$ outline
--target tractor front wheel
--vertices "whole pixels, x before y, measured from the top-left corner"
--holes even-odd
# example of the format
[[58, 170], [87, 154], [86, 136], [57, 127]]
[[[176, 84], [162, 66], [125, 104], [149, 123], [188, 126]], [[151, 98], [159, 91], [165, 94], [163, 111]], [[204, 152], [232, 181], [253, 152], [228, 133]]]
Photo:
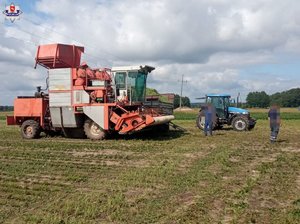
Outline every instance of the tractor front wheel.
[[237, 116], [239, 117], [235, 117], [232, 121], [232, 125], [234, 130], [239, 131], [244, 131], [248, 130], [249, 126], [249, 124], [248, 119], [242, 116]]
[[89, 139], [96, 140], [103, 140], [106, 136], [106, 134], [104, 130], [97, 124], [93, 121], [89, 119], [87, 119], [84, 124], [84, 131], [86, 135]]
[[24, 139], [34, 139], [39, 137], [41, 132], [41, 128], [38, 122], [34, 120], [27, 120], [23, 122], [21, 126], [21, 134]]

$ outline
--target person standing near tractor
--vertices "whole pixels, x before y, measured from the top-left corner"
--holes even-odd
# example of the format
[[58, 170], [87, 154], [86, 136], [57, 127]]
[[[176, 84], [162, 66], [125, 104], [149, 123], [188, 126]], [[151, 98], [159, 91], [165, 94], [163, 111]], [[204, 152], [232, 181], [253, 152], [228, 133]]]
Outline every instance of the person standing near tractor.
[[270, 142], [273, 143], [276, 141], [279, 132], [280, 124], [280, 110], [278, 106], [276, 105], [272, 105], [268, 113], [268, 118], [270, 122], [270, 127], [271, 131], [270, 138]]
[[204, 130], [204, 134], [205, 136], [209, 135], [212, 136], [213, 125], [213, 121], [215, 120], [216, 113], [214, 108], [211, 104], [207, 104], [207, 106], [205, 108], [205, 119]]

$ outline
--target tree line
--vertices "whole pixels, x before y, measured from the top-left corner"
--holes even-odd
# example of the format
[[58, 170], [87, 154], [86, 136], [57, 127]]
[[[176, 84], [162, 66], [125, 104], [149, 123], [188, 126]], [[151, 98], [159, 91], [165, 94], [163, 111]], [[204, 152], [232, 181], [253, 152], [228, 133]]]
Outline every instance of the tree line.
[[281, 92], [278, 92], [274, 94], [268, 95], [265, 91], [257, 92], [250, 92], [247, 96], [246, 100], [248, 108], [249, 107], [257, 107], [264, 108], [268, 107], [273, 104], [277, 104], [278, 106], [285, 107], [299, 107], [300, 105], [300, 88], [294, 88], [289, 90]]
[[13, 111], [13, 106], [0, 106], [0, 111]]

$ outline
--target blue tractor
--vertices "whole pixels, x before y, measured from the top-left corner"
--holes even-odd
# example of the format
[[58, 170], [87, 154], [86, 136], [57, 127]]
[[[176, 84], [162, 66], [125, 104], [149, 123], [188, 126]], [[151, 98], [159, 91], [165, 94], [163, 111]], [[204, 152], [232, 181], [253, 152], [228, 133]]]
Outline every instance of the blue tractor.
[[[209, 94], [202, 98], [196, 98], [199, 99], [205, 99], [206, 104], [211, 104], [215, 107], [216, 111], [216, 117], [213, 123], [213, 129], [217, 129], [222, 128], [224, 124], [232, 126], [234, 130], [239, 131], [244, 131], [253, 129], [256, 123], [255, 119], [250, 117], [249, 111], [244, 109], [233, 107], [230, 106], [230, 95], [226, 94]], [[205, 116], [204, 114], [205, 106], [201, 106], [199, 113], [196, 120], [196, 124], [199, 129], [204, 129]]]

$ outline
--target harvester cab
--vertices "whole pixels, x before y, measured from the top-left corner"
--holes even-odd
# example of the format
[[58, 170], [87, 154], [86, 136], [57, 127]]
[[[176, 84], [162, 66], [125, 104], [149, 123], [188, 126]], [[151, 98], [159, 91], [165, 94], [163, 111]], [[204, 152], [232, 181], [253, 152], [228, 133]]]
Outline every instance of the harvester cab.
[[119, 102], [129, 103], [130, 105], [139, 104], [145, 102], [146, 94], [146, 85], [147, 75], [156, 68], [146, 65], [144, 66], [131, 66], [113, 67], [112, 72], [114, 79], [114, 84], [116, 99]]
[[[231, 96], [228, 94], [208, 94], [203, 98], [206, 104], [211, 104], [215, 107], [216, 111], [216, 119], [213, 123], [215, 129], [217, 128], [221, 128], [225, 125], [232, 125], [233, 129], [237, 131], [242, 131], [249, 130], [253, 129], [256, 123], [255, 119], [251, 117], [249, 111], [244, 109], [230, 106], [230, 100]], [[196, 120], [196, 124], [199, 129], [204, 129], [204, 123], [205, 117], [204, 115], [205, 105], [201, 107], [199, 113]]]

